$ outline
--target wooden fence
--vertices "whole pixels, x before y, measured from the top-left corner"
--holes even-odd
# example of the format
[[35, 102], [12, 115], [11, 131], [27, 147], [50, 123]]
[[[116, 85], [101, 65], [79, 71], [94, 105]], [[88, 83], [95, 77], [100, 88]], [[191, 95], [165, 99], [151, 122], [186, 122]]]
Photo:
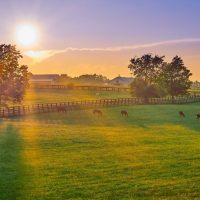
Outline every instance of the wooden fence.
[[0, 109], [0, 118], [19, 116], [38, 113], [43, 113], [56, 112], [61, 108], [63, 108], [70, 111], [71, 110], [79, 110], [95, 108], [107, 107], [118, 106], [141, 105], [139, 104], [185, 104], [189, 103], [200, 102], [200, 96], [189, 96], [187, 97], [178, 97], [173, 100], [173, 102], [171, 98], [152, 98], [148, 99], [148, 102], [146, 102], [142, 99], [138, 98], [129, 98], [107, 99], [94, 100], [78, 101], [65, 102], [55, 103], [51, 103], [41, 104], [29, 105], [17, 106], [5, 108]]
[[33, 85], [29, 86], [32, 88], [41, 89], [59, 89], [76, 90], [81, 90], [98, 91], [116, 91], [120, 92], [125, 91], [130, 91], [130, 88], [126, 87], [121, 87], [105, 86], [89, 86], [85, 85], [77, 86], [59, 85], [43, 85], [35, 84], [37, 85]]

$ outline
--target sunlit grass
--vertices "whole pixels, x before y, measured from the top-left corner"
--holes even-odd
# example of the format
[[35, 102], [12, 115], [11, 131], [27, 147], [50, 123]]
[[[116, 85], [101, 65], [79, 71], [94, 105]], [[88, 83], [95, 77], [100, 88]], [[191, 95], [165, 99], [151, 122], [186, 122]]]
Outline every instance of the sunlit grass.
[[[94, 116], [91, 110], [81, 111], [75, 111], [68, 113], [56, 113], [28, 116], [1, 122], [0, 145], [0, 195], [0, 199], [22, 199], [127, 199], [197, 199], [200, 195], [199, 176], [200, 178], [200, 158], [199, 154], [200, 148], [200, 122], [196, 120], [194, 115], [199, 108], [199, 104], [185, 105], [138, 106], [118, 108], [102, 109], [104, 115], [102, 118]], [[128, 119], [120, 116], [120, 109], [126, 109], [129, 113]], [[180, 110], [186, 111], [186, 119], [180, 119], [176, 113]]]
[[128, 92], [120, 92], [112, 91], [114, 92], [102, 91], [92, 91], [78, 90], [52, 89], [29, 89], [26, 94], [24, 98], [23, 104], [27, 104], [44, 103], [50, 103], [59, 102], [70, 101], [89, 100], [108, 98], [127, 98], [131, 97], [130, 93]]

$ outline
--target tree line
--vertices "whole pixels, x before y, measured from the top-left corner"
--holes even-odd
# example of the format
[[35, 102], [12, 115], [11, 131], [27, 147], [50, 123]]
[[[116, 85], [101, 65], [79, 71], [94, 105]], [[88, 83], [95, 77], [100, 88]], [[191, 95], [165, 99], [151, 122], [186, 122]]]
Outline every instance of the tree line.
[[138, 97], [144, 98], [144, 100], [148, 101], [148, 98], [159, 97], [170, 95], [173, 101], [175, 96], [182, 95], [186, 95], [192, 83], [189, 78], [192, 74], [188, 68], [185, 65], [181, 57], [177, 56], [174, 57], [171, 62], [167, 62], [164, 60], [165, 56], [161, 56], [149, 54], [146, 54], [140, 57], [135, 57], [130, 60], [129, 68], [133, 74], [135, 78], [131, 85], [131, 92]]
[[59, 84], [67, 84], [65, 83], [72, 84], [86, 84], [99, 85], [107, 83], [109, 80], [106, 76], [95, 74], [85, 74], [75, 77], [74, 78], [69, 76], [66, 74], [62, 74], [57, 78], [56, 78], [55, 82]]

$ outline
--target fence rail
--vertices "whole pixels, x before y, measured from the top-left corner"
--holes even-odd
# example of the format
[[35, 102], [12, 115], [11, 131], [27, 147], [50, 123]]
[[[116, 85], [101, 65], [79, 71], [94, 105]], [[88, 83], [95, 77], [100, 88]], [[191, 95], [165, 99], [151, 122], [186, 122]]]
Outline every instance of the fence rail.
[[140, 105], [143, 104], [185, 104], [189, 103], [200, 102], [200, 96], [189, 96], [185, 97], [176, 97], [172, 102], [172, 98], [151, 98], [147, 100], [149, 101], [144, 101], [144, 99], [138, 98], [129, 98], [107, 99], [94, 100], [76, 101], [65, 102], [53, 103], [40, 104], [28, 105], [16, 106], [5, 108], [0, 109], [0, 118], [19, 116], [38, 113], [44, 113], [55, 112], [59, 111], [60, 108], [67, 110], [79, 110], [95, 108], [107, 107], [118, 106]]

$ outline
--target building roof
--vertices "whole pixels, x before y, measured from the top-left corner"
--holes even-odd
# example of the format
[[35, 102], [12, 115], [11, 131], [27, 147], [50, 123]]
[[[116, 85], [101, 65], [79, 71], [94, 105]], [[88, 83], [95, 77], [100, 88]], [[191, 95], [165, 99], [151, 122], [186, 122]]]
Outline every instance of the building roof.
[[108, 83], [113, 84], [119, 84], [128, 85], [135, 79], [132, 77], [123, 77], [119, 76], [115, 78], [109, 81], [111, 82]]
[[33, 74], [31, 77], [31, 79], [36, 80], [42, 80], [46, 79], [46, 80], [50, 79], [53, 80], [57, 78], [59, 78], [59, 74]]
[[30, 79], [30, 82], [52, 82], [54, 80], [52, 79], [32, 79], [34, 78]]

